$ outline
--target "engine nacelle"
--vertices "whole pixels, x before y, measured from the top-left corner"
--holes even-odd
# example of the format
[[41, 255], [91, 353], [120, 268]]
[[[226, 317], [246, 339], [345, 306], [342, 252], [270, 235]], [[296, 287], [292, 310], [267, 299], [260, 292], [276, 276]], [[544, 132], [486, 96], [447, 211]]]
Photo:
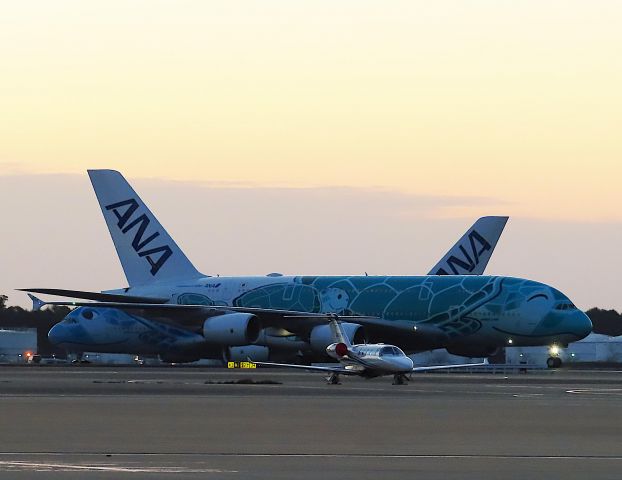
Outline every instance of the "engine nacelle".
[[494, 355], [498, 352], [499, 348], [495, 346], [469, 345], [455, 345], [446, 347], [446, 350], [451, 354], [466, 357], [474, 358], [478, 358], [489, 357]]
[[229, 313], [209, 318], [203, 323], [203, 335], [208, 343], [218, 344], [228, 346], [247, 345], [253, 343], [258, 339], [261, 328], [260, 320], [254, 315], [246, 313]]
[[245, 346], [227, 347], [223, 349], [223, 355], [225, 362], [231, 361], [238, 362], [243, 362], [248, 361], [249, 357], [253, 361], [268, 361], [270, 356], [270, 351], [268, 347], [256, 345], [243, 345]]
[[266, 328], [261, 331], [258, 340], [254, 343], [265, 346], [273, 349], [291, 352], [301, 351], [305, 351], [309, 350], [309, 343], [298, 336], [292, 335], [279, 335], [279, 331], [272, 328]]
[[[310, 336], [310, 344], [313, 351], [319, 354], [326, 354], [326, 348], [336, 342], [329, 325], [318, 325], [312, 329]], [[364, 327], [362, 325], [354, 323], [341, 323], [341, 327], [352, 344], [359, 344], [366, 343], [367, 338]]]

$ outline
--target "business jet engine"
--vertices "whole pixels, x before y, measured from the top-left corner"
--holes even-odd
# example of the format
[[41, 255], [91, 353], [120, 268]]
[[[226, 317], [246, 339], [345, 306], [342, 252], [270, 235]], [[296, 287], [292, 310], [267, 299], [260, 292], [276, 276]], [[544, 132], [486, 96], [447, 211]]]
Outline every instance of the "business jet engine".
[[[310, 344], [313, 351], [318, 354], [322, 355], [326, 355], [326, 348], [335, 342], [335, 339], [328, 324], [315, 326], [310, 335]], [[357, 323], [340, 323], [345, 333], [352, 344], [358, 344], [367, 343], [367, 336], [364, 327]]]
[[228, 313], [205, 319], [203, 326], [203, 335], [207, 343], [216, 344], [227, 346], [235, 346], [252, 344], [258, 339], [261, 329], [261, 323], [255, 315], [246, 313]]

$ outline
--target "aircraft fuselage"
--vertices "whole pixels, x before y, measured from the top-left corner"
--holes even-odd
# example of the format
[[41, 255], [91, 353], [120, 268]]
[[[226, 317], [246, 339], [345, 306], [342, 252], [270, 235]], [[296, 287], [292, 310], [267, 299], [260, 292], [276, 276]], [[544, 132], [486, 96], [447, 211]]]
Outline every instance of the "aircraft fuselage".
[[[563, 293], [543, 283], [511, 277], [489, 276], [270, 276], [266, 277], [205, 277], [192, 282], [163, 283], [112, 291], [129, 295], [169, 298], [169, 303], [238, 306], [291, 311], [377, 317], [370, 340], [394, 344], [409, 352], [430, 348], [449, 347], [457, 349], [560, 344], [565, 344], [583, 338], [591, 332], [591, 322]], [[101, 347], [117, 342], [127, 349], [129, 341], [137, 354], [142, 341], [150, 353], [163, 345], [172, 346], [175, 342], [165, 338], [154, 341], [145, 330], [159, 329], [151, 337], [157, 338], [183, 329], [176, 327], [154, 327], [152, 322], [124, 313], [119, 313], [126, 321], [125, 327], [94, 329], [95, 323], [80, 320], [83, 338], [90, 338]], [[406, 331], [415, 327], [435, 329], [443, 333], [443, 344], [419, 346], [411, 343]], [[189, 332], [189, 337], [182, 340], [194, 347], [201, 339], [199, 333]], [[57, 343], [72, 344], [75, 339], [66, 331], [62, 339], [56, 336]], [[79, 318], [81, 309], [76, 309], [67, 318]], [[264, 337], [257, 344], [270, 346], [270, 340]], [[404, 326], [404, 335], [398, 329], [385, 327]], [[296, 346], [309, 339], [299, 338], [300, 342], [292, 341]]]

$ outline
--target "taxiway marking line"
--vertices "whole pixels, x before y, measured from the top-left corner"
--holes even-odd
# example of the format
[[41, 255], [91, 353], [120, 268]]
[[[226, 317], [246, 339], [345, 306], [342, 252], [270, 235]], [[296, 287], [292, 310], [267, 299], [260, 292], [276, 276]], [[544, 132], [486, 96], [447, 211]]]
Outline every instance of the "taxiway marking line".
[[[247, 458], [267, 458], [271, 457], [282, 458], [338, 458], [419, 459], [514, 459], [571, 460], [589, 460], [622, 461], [622, 456], [592, 455], [524, 455], [518, 454], [514, 455], [508, 454], [398, 454], [318, 453], [203, 453], [199, 452], [185, 453], [159, 453], [143, 452], [101, 453], [88, 452], [84, 453], [78, 452], [0, 452], [0, 457], [32, 456], [71, 457], [101, 457], [106, 454], [115, 457], [148, 457], [152, 458], [179, 457], [232, 458], [238, 457]], [[0, 460], [0, 465], [11, 463], [36, 464], [33, 462]], [[77, 469], [93, 468], [89, 465], [65, 464], [59, 464], [59, 466], [75, 465]], [[100, 465], [96, 468], [118, 468], [115, 466]], [[38, 465], [56, 466], [57, 464], [35, 463]]]
[[237, 470], [229, 470], [202, 468], [164, 467], [127, 467], [115, 465], [89, 465], [70, 463], [50, 463], [19, 461], [0, 461], [0, 471], [5, 470], [14, 470], [40, 471], [44, 470], [57, 471], [98, 471], [122, 473], [237, 473]]

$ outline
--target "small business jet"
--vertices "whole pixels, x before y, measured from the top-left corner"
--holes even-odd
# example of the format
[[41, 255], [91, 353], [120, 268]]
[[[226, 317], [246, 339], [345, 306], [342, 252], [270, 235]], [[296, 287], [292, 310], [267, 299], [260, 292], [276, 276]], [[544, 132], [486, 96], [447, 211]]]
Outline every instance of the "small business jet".
[[328, 321], [335, 341], [326, 348], [327, 355], [339, 361], [340, 366], [313, 366], [264, 362], [252, 362], [257, 365], [264, 366], [294, 368], [312, 371], [319, 371], [328, 373], [327, 384], [339, 384], [339, 375], [357, 375], [366, 378], [371, 378], [388, 375], [394, 375], [393, 385], [403, 385], [408, 379], [407, 375], [412, 373], [443, 369], [471, 367], [485, 365], [489, 362], [462, 364], [414, 367], [413, 361], [398, 347], [386, 344], [364, 344], [352, 345], [338, 320], [336, 315]]

